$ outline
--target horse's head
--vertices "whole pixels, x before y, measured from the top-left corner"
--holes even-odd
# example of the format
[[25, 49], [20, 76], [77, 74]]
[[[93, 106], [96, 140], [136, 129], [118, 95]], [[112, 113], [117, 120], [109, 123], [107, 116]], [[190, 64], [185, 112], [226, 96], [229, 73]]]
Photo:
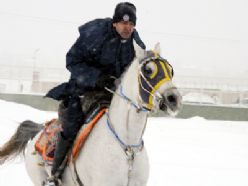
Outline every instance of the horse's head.
[[136, 56], [139, 62], [139, 72], [138, 76], [139, 86], [139, 94], [142, 106], [150, 110], [160, 110], [165, 112], [171, 115], [176, 115], [181, 107], [181, 101], [182, 99], [180, 94], [176, 87], [173, 85], [172, 81], [174, 73], [173, 72], [173, 68], [168, 62], [168, 61], [160, 56], [160, 48], [158, 43], [153, 51], [149, 51], [143, 52], [135, 43]]

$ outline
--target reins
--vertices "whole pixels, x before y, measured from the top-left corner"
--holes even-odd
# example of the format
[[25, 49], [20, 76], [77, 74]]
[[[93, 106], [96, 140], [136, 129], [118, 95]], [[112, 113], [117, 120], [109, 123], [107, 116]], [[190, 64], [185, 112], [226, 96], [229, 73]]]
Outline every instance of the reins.
[[143, 106], [141, 106], [137, 104], [125, 95], [123, 91], [123, 88], [120, 84], [120, 93], [114, 91], [106, 87], [105, 86], [105, 90], [106, 90], [115, 95], [116, 95], [130, 103], [131, 105], [137, 109], [137, 112], [143, 111], [145, 112], [149, 112], [150, 110]]
[[116, 139], [119, 143], [121, 147], [124, 151], [126, 155], [128, 163], [128, 177], [130, 177], [132, 172], [133, 168], [134, 159], [137, 154], [143, 150], [144, 145], [143, 136], [146, 126], [146, 124], [144, 127], [142, 131], [141, 138], [140, 137], [140, 142], [136, 144], [126, 144], [119, 136], [115, 130], [112, 124], [111, 123], [110, 118], [108, 112], [106, 112], [107, 118], [107, 125], [109, 129], [112, 133]]
[[112, 124], [111, 123], [109, 116], [109, 115], [106, 111], [107, 119], [107, 124], [110, 130], [113, 134], [117, 140], [121, 145], [122, 147], [125, 151], [130, 148], [134, 148], [141, 149], [143, 148], [144, 142], [142, 138], [142, 136], [139, 143], [138, 144], [134, 144], [128, 145], [122, 140], [121, 139], [115, 130]]
[[[117, 95], [123, 99], [127, 101], [133, 106], [137, 109], [138, 113], [140, 111], [151, 111], [151, 109], [146, 107], [142, 104], [142, 106], [141, 106], [137, 104], [125, 95], [123, 91], [123, 88], [120, 84], [120, 93], [117, 92], [110, 89], [106, 87], [105, 88], [106, 90], [115, 95]], [[139, 75], [138, 80], [139, 84], [143, 90], [153, 97], [154, 99], [158, 101], [162, 99], [162, 97], [157, 91], [156, 94], [155, 94], [148, 90], [144, 87], [141, 81], [141, 76], [146, 83], [151, 89], [152, 90], [154, 90], [154, 87], [152, 86], [144, 75], [142, 71], [139, 66]], [[144, 61], [145, 62], [151, 60], [152, 60], [155, 58], [150, 58]], [[140, 96], [139, 94], [139, 99], [142, 100]], [[156, 59], [160, 59], [161, 58], [156, 58]]]

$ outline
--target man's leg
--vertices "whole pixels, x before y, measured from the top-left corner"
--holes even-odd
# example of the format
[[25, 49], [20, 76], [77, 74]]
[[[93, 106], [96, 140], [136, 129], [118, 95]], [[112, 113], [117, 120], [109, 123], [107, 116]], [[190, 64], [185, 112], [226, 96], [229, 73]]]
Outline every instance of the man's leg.
[[78, 96], [73, 96], [75, 97], [70, 97], [67, 101], [67, 103], [63, 103], [65, 107], [65, 108], [62, 109], [62, 114], [60, 114], [59, 118], [62, 124], [62, 130], [58, 137], [58, 141], [56, 145], [53, 164], [51, 174], [52, 174], [52, 178], [48, 178], [48, 180], [49, 184], [43, 184], [46, 186], [59, 185], [58, 179], [62, 177], [64, 166], [61, 166], [61, 165], [65, 158], [68, 152], [71, 147], [78, 132], [84, 122], [84, 113], [83, 115], [80, 99]]

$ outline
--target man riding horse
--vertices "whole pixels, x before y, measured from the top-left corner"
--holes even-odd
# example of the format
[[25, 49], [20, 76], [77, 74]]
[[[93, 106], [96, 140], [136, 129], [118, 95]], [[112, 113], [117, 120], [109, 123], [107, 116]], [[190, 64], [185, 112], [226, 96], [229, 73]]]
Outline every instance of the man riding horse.
[[[58, 137], [51, 174], [52, 176], [47, 179], [44, 183], [44, 185], [59, 185], [62, 172], [60, 169], [61, 165], [75, 138], [80, 128], [85, 121], [86, 113], [82, 109], [82, 105], [84, 105], [79, 96], [84, 96], [88, 100], [92, 100], [89, 107], [103, 100], [109, 102], [113, 96], [103, 88], [107, 87], [113, 90], [115, 89], [115, 79], [119, 78], [129, 64], [133, 59], [135, 55], [133, 43], [133, 39], [141, 48], [145, 49], [145, 46], [135, 29], [136, 21], [136, 7], [131, 3], [127, 2], [123, 2], [116, 5], [113, 18], [97, 19], [89, 22], [79, 27], [80, 36], [73, 45], [66, 55], [66, 68], [72, 73], [68, 83], [64, 83], [54, 88], [48, 92], [46, 96], [58, 100], [62, 100], [60, 107], [62, 110], [59, 118], [62, 124], [62, 130]], [[96, 99], [94, 98], [98, 95]]]

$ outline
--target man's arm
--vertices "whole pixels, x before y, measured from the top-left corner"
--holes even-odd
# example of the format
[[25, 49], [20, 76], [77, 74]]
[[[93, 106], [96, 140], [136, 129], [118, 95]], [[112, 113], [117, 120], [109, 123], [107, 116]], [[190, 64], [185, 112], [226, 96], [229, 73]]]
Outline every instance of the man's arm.
[[100, 73], [100, 71], [96, 68], [89, 65], [87, 63], [91, 57], [88, 51], [86, 46], [87, 44], [83, 36], [80, 36], [68, 52], [66, 56], [66, 67], [71, 73], [71, 81], [75, 81], [76, 84], [79, 89], [90, 88], [94, 88], [95, 86], [96, 80]]
[[71, 72], [73, 71], [73, 67], [79, 65], [77, 64], [83, 63], [84, 58], [86, 57], [86, 48], [84, 44], [83, 43], [83, 38], [80, 36], [72, 46], [68, 52], [67, 51], [66, 58], [66, 68]]

